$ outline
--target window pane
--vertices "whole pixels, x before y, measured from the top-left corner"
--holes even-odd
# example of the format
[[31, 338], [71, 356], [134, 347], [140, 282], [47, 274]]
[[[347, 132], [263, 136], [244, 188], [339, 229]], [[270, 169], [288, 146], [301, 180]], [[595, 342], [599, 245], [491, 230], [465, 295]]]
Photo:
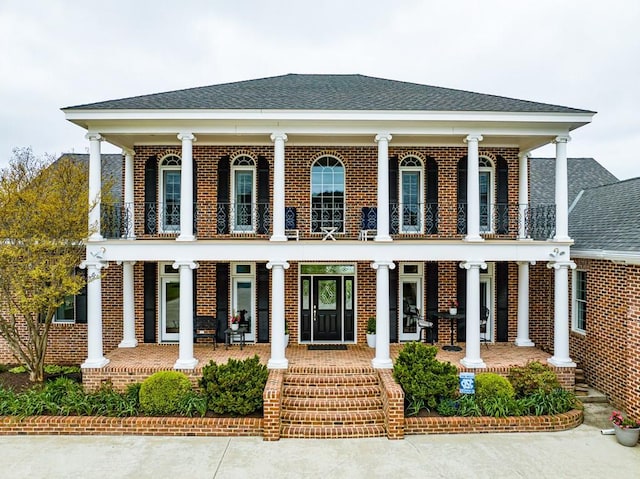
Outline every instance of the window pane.
[[235, 182], [234, 186], [235, 194], [235, 229], [244, 230], [252, 230], [253, 190], [253, 171], [245, 170], [235, 171]]
[[420, 181], [420, 172], [416, 171], [403, 171], [401, 175], [402, 201], [402, 232], [419, 232], [420, 228], [420, 199], [421, 197], [419, 189]]
[[251, 322], [252, 300], [252, 281], [237, 281], [236, 286], [236, 310], [239, 315], [244, 310], [244, 320], [251, 331]]
[[57, 308], [55, 316], [55, 320], [59, 322], [71, 322], [75, 321], [75, 296], [66, 296], [62, 305]]
[[339, 161], [334, 158], [328, 157], [323, 157], [315, 162], [312, 168], [311, 176], [312, 208], [312, 223], [311, 227], [313, 232], [321, 232], [323, 228], [336, 228], [337, 232], [344, 232], [344, 168]]
[[164, 219], [165, 227], [177, 227], [180, 223], [180, 210], [181, 182], [181, 175], [180, 171], [172, 170], [163, 172], [164, 208]]
[[480, 203], [480, 227], [481, 231], [490, 231], [489, 216], [490, 209], [489, 200], [490, 174], [489, 172], [480, 172], [479, 177]]

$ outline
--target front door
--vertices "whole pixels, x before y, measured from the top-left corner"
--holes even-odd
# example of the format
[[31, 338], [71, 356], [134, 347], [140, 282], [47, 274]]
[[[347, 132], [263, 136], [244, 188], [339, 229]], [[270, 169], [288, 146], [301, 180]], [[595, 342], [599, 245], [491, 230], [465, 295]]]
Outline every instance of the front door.
[[342, 276], [313, 276], [313, 307], [312, 316], [313, 339], [320, 341], [337, 341], [342, 339]]
[[161, 299], [162, 303], [161, 328], [161, 341], [179, 341], [179, 328], [180, 284], [178, 278], [163, 277], [161, 283]]

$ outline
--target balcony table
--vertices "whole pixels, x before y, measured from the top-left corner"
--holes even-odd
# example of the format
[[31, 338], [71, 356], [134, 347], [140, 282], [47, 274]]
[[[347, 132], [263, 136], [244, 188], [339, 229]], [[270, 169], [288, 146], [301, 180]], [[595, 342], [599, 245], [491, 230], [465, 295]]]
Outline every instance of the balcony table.
[[464, 314], [458, 313], [453, 315], [448, 312], [438, 312], [437, 317], [450, 320], [451, 331], [450, 336], [450, 344], [443, 346], [443, 350], [450, 351], [461, 351], [462, 348], [454, 344], [454, 320], [465, 318]]

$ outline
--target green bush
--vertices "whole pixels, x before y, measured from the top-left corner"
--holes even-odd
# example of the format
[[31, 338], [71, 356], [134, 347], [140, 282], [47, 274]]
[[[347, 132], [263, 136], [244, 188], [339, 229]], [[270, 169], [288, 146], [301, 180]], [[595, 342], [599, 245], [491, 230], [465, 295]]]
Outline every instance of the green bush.
[[512, 367], [508, 376], [508, 378], [512, 385], [515, 391], [516, 397], [521, 398], [540, 390], [546, 393], [548, 393], [560, 387], [559, 381], [555, 372], [549, 367], [537, 361], [527, 363], [524, 367]]
[[480, 373], [475, 376], [475, 395], [478, 402], [482, 403], [485, 399], [498, 397], [512, 399], [515, 395], [514, 390], [510, 382], [506, 378], [494, 373]]
[[557, 388], [552, 391], [547, 393], [541, 389], [525, 397], [518, 400], [521, 406], [523, 414], [532, 415], [551, 415], [564, 413], [574, 409], [582, 407], [573, 392], [561, 388]]
[[168, 415], [177, 413], [180, 403], [184, 398], [192, 389], [190, 380], [185, 374], [177, 371], [160, 371], [152, 375], [143, 381], [139, 391], [139, 395], [140, 407], [143, 412], [150, 415]]
[[498, 417], [519, 416], [522, 414], [522, 409], [516, 398], [502, 395], [497, 396], [490, 396], [480, 400], [480, 408], [484, 416]]
[[268, 376], [268, 369], [260, 363], [257, 355], [243, 361], [231, 359], [225, 364], [219, 365], [212, 361], [203, 368], [203, 376], [200, 381], [200, 385], [206, 395], [208, 408], [219, 414], [246, 415], [261, 409], [263, 405], [263, 394]]
[[461, 396], [457, 402], [458, 408], [458, 413], [457, 415], [465, 417], [478, 417], [482, 415], [481, 407], [478, 404], [474, 395], [468, 395], [466, 394]]
[[404, 391], [409, 405], [408, 410], [414, 413], [421, 408], [435, 408], [442, 399], [455, 398], [458, 384], [457, 368], [448, 362], [444, 363], [435, 359], [437, 348], [433, 346], [429, 346], [416, 342], [412, 342], [405, 345], [399, 354], [394, 366], [393, 375]]

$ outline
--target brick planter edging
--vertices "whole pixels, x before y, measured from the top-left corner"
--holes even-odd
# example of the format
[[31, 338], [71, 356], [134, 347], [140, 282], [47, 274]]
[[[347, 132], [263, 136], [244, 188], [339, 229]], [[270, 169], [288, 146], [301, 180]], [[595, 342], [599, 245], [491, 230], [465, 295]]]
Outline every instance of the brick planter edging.
[[387, 437], [390, 439], [403, 439], [404, 435], [405, 422], [404, 417], [404, 393], [400, 385], [394, 379], [392, 375], [392, 370], [388, 369], [379, 369], [378, 374], [381, 386], [381, 392], [385, 417], [385, 424], [387, 431]]
[[173, 417], [128, 417], [122, 418], [98, 416], [33, 416], [22, 418], [5, 416], [0, 418], [0, 436], [7, 435], [129, 435], [152, 436], [263, 436], [263, 418], [195, 418]]
[[506, 432], [547, 432], [568, 430], [579, 426], [583, 421], [583, 411], [575, 409], [563, 414], [540, 416], [527, 416], [499, 418], [489, 417], [409, 417], [405, 418], [405, 435], [431, 434], [493, 433]]
[[277, 441], [280, 439], [281, 423], [281, 412], [282, 392], [284, 381], [284, 370], [275, 370], [270, 370], [267, 382], [263, 394], [263, 440], [268, 441]]

